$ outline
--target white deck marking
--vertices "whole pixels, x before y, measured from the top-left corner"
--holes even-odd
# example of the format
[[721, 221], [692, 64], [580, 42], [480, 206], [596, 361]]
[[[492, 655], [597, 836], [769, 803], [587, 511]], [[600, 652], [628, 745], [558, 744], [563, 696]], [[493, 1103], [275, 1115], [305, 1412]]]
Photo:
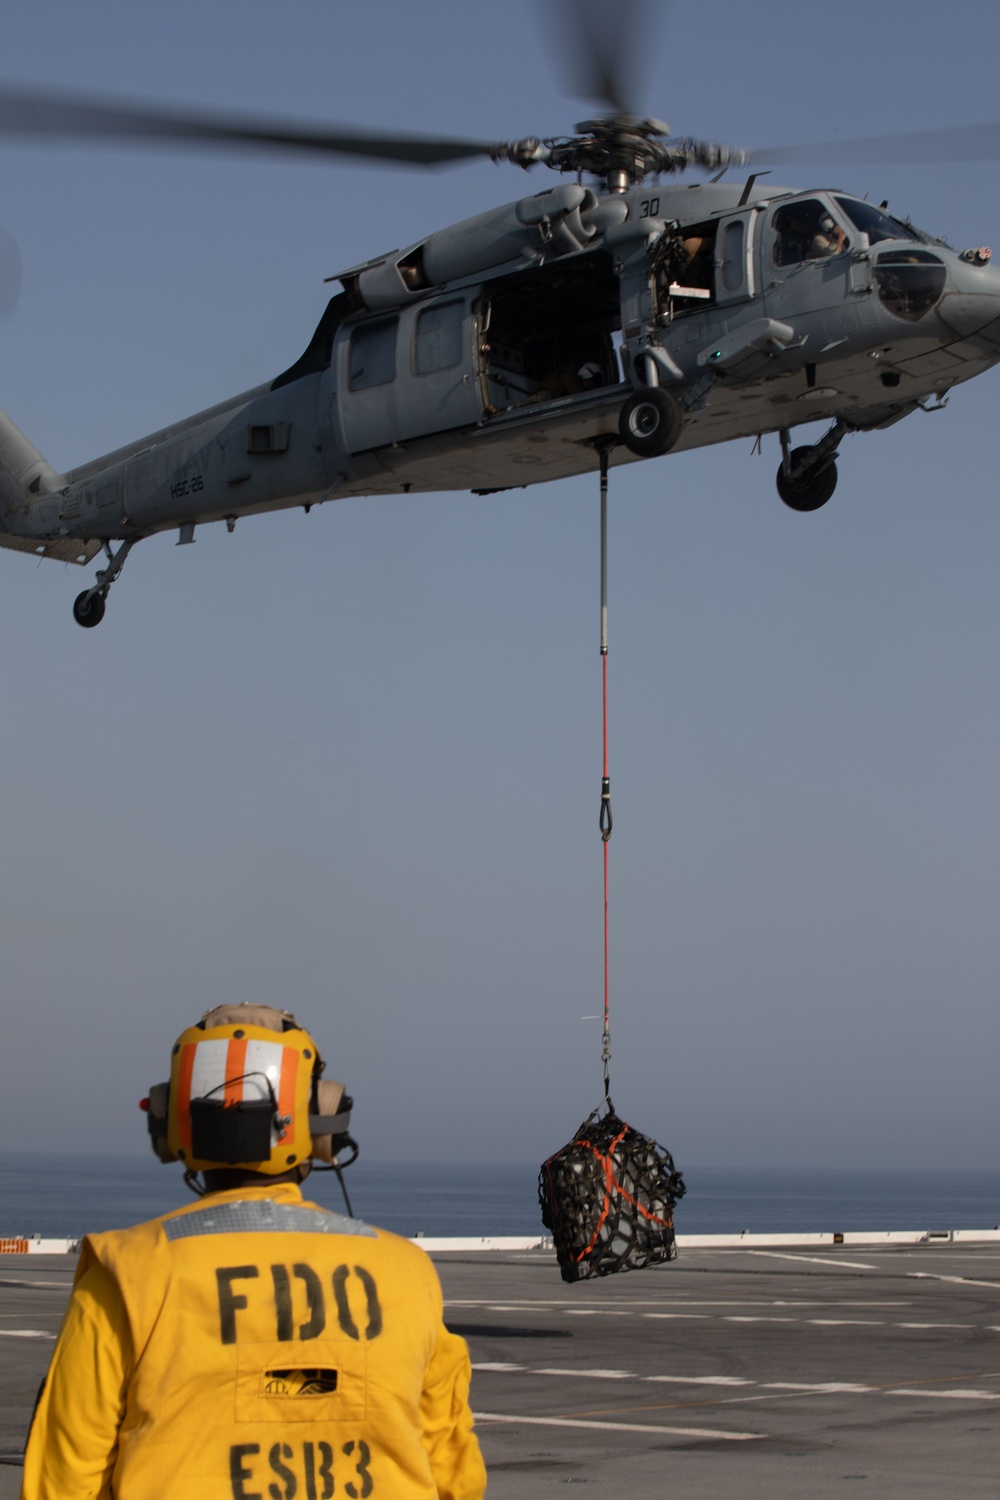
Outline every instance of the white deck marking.
[[473, 1412], [474, 1419], [478, 1421], [574, 1428], [602, 1431], [624, 1431], [663, 1434], [729, 1441], [746, 1441], [759, 1440], [767, 1435], [760, 1433], [736, 1432], [712, 1429], [610, 1422], [579, 1419], [514, 1415], [479, 1412]]
[[56, 1337], [55, 1332], [31, 1329], [2, 1329], [0, 1332], [0, 1337], [37, 1338], [54, 1341]]
[[823, 1297], [801, 1298], [760, 1298], [748, 1297], [721, 1299], [700, 1299], [678, 1296], [673, 1298], [631, 1299], [627, 1302], [594, 1303], [581, 1308], [562, 1301], [540, 1299], [516, 1304], [496, 1304], [480, 1299], [448, 1299], [444, 1305], [451, 1308], [479, 1308], [484, 1310], [521, 1312], [540, 1309], [577, 1315], [640, 1313], [646, 1308], [659, 1308], [680, 1313], [689, 1308], [736, 1307], [905, 1307], [914, 1305], [912, 1299], [886, 1299]]
[[720, 1320], [741, 1323], [780, 1323], [785, 1324], [803, 1321], [789, 1316], [745, 1315], [726, 1315]]
[[885, 1326], [885, 1320], [844, 1319], [820, 1318], [802, 1320], [812, 1326]]
[[[935, 1389], [932, 1384], [912, 1387], [893, 1387], [841, 1381], [813, 1382], [760, 1382], [738, 1377], [720, 1376], [640, 1375], [633, 1372], [602, 1370], [570, 1370], [555, 1368], [537, 1368], [516, 1364], [474, 1364], [472, 1370], [501, 1373], [518, 1373], [551, 1377], [580, 1376], [586, 1378], [624, 1379], [646, 1384], [656, 1383], [676, 1385], [753, 1388], [773, 1395], [750, 1394], [746, 1389], [722, 1402], [716, 1401], [710, 1404], [737, 1404], [775, 1399], [779, 1392], [798, 1396], [843, 1394], [867, 1394], [890, 1397], [960, 1399], [980, 1401], [1000, 1401], [1000, 1393], [974, 1388]], [[1000, 1379], [1000, 1371], [977, 1374], [977, 1379]], [[525, 1418], [498, 1418], [494, 1420], [529, 1420]]]
[[883, 1390], [882, 1394], [890, 1396], [926, 1397], [931, 1398], [980, 1400], [993, 1401], [1000, 1401], [1000, 1393], [977, 1390], [945, 1390], [925, 1388], [894, 1388]]
[[852, 1262], [838, 1258], [757, 1250], [750, 1250], [749, 1254], [771, 1258], [777, 1258], [797, 1262], [808, 1262], [835, 1266], [843, 1268], [851, 1268], [871, 1270], [881, 1269], [869, 1263]]
[[692, 1385], [701, 1385], [731, 1387], [748, 1386], [756, 1384], [752, 1380], [738, 1377], [718, 1376], [686, 1377], [682, 1376], [659, 1375], [642, 1377], [650, 1383], [666, 1383]]
[[51, 1288], [62, 1289], [72, 1289], [74, 1282], [58, 1282], [46, 1280], [22, 1280], [0, 1279], [0, 1285], [4, 1288], [38, 1288], [47, 1289]]
[[662, 1313], [646, 1313], [641, 1315], [648, 1319], [671, 1320], [711, 1320], [715, 1315], [708, 1313], [696, 1313], [664, 1312]]
[[[1000, 1325], [980, 1325], [973, 1323], [943, 1320], [922, 1322], [910, 1321], [895, 1322], [890, 1319], [822, 1317], [805, 1318], [778, 1314], [722, 1314], [705, 1311], [632, 1311], [620, 1309], [562, 1308], [567, 1316], [633, 1316], [647, 1320], [672, 1321], [725, 1321], [743, 1324], [797, 1324], [802, 1326], [837, 1327], [889, 1327], [914, 1330], [953, 1329], [1000, 1333]], [[832, 1299], [806, 1302], [772, 1302], [755, 1303], [723, 1301], [699, 1304], [706, 1307], [748, 1306], [828, 1309], [880, 1310], [913, 1305], [911, 1300], [882, 1302], [863, 1299]], [[492, 1307], [481, 1303], [464, 1303], [452, 1305]]]
[[937, 1328], [960, 1329], [971, 1329], [978, 1325], [963, 1323], [941, 1322], [902, 1322], [894, 1326], [910, 1329], [933, 1329]]
[[926, 1272], [912, 1272], [906, 1274], [908, 1278], [919, 1279], [934, 1279], [942, 1282], [961, 1285], [985, 1287], [1000, 1292], [1000, 1282], [996, 1281], [976, 1280], [971, 1278]]
[[982, 1331], [1000, 1332], [1000, 1325], [981, 1325], [951, 1321], [929, 1322], [894, 1322], [888, 1319], [816, 1318], [798, 1318], [780, 1315], [747, 1314], [735, 1315], [731, 1314], [719, 1315], [708, 1313], [642, 1313], [641, 1317], [648, 1320], [690, 1320], [723, 1321], [745, 1324], [797, 1324], [801, 1326], [852, 1326], [893, 1327], [913, 1329], [929, 1329], [936, 1328], [969, 1329], [982, 1327]]
[[771, 1390], [783, 1390], [807, 1393], [825, 1394], [830, 1393], [873, 1393], [877, 1388], [866, 1384], [839, 1382], [822, 1382], [812, 1383], [790, 1382], [768, 1382], [760, 1384], [762, 1389]]

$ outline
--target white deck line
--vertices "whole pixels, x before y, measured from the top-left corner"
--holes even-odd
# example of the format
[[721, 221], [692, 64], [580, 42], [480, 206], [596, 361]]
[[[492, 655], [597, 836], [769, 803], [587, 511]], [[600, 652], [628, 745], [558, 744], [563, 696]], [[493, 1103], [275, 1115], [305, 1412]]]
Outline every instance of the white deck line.
[[[934, 1244], [975, 1244], [1000, 1243], [1000, 1229], [1000, 1228], [908, 1231], [869, 1231], [806, 1233], [745, 1232], [740, 1234], [677, 1234], [677, 1245], [680, 1250], [778, 1249], [791, 1248], [802, 1250], [835, 1246], [871, 1248]], [[412, 1242], [429, 1252], [489, 1252], [510, 1253], [553, 1250], [552, 1238], [542, 1235], [517, 1236], [439, 1237], [417, 1235]], [[76, 1238], [48, 1238], [17, 1236], [0, 1237], [0, 1253], [71, 1254], [78, 1252], [80, 1240]]]
[[500, 1414], [476, 1411], [472, 1414], [477, 1422], [488, 1422], [608, 1431], [638, 1432], [737, 1442], [758, 1440], [764, 1437], [763, 1433], [736, 1432], [719, 1429], [639, 1424], [627, 1422], [597, 1421], [569, 1418]]
[[[804, 1233], [745, 1232], [741, 1234], [677, 1234], [676, 1241], [679, 1250], [702, 1249], [815, 1249], [835, 1246], [856, 1247], [903, 1246], [910, 1245], [1000, 1243], [1000, 1227], [985, 1229], [969, 1229], [906, 1231], [871, 1231]], [[547, 1236], [504, 1237], [442, 1237], [416, 1236], [413, 1241], [429, 1252], [468, 1251], [490, 1251], [511, 1252], [553, 1249], [553, 1241]]]

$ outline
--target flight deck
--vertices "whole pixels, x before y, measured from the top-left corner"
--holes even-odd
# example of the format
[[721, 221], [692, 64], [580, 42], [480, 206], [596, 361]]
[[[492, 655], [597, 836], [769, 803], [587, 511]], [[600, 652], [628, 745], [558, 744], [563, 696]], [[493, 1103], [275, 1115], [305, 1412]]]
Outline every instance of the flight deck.
[[[862, 1496], [996, 1498], [1000, 1485], [1000, 1245], [931, 1244], [888, 1248], [688, 1249], [671, 1265], [569, 1286], [562, 1284], [551, 1252], [434, 1254], [445, 1291], [448, 1325], [468, 1338], [474, 1367], [472, 1401], [489, 1474], [488, 1500], [522, 1500], [564, 1495], [571, 1484], [593, 1500], [675, 1495], [688, 1499]], [[36, 1390], [48, 1360], [76, 1262], [73, 1256], [8, 1255], [0, 1263], [0, 1500], [18, 1496], [20, 1456]]]

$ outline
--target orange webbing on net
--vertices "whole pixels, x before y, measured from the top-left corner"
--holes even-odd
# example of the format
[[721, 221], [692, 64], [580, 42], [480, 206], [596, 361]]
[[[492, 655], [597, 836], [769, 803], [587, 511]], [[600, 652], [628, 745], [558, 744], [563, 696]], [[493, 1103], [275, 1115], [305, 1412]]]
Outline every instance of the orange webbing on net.
[[593, 1113], [564, 1148], [547, 1159], [540, 1172], [539, 1195], [543, 1221], [551, 1231], [564, 1281], [572, 1281], [643, 1267], [674, 1258], [673, 1207], [685, 1190], [670, 1153], [623, 1122], [613, 1111]]
[[602, 1153], [592, 1142], [578, 1138], [577, 1145], [589, 1148], [603, 1167], [605, 1182], [605, 1193], [601, 1211], [591, 1239], [584, 1248], [573, 1254], [573, 1259], [578, 1262], [583, 1260], [593, 1252], [612, 1205], [613, 1195], [616, 1194], [630, 1204], [647, 1220], [663, 1228], [673, 1228], [672, 1212], [665, 1218], [655, 1215], [638, 1202], [614, 1176], [613, 1155], [630, 1128], [625, 1124], [611, 1142], [607, 1154]]

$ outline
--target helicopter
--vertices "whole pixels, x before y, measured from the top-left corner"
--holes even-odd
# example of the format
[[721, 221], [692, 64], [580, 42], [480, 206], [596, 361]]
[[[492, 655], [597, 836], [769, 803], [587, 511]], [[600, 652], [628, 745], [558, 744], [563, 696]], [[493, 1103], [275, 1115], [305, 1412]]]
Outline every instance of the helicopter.
[[[0, 412], [0, 546], [86, 566], [103, 552], [104, 564], [73, 604], [74, 619], [87, 629], [101, 622], [110, 589], [136, 542], [169, 529], [190, 544], [197, 527], [290, 507], [311, 507], [351, 496], [462, 490], [484, 495], [737, 439], [779, 435], [778, 495], [795, 512], [817, 511], [836, 490], [838, 447], [847, 434], [881, 431], [914, 412], [940, 410], [953, 387], [1000, 362], [1000, 275], [986, 246], [958, 250], [881, 206], [839, 190], [782, 188], [767, 181], [770, 168], [798, 162], [951, 159], [996, 137], [996, 125], [900, 137], [748, 150], [671, 135], [666, 124], [633, 111], [627, 72], [629, 5], [621, 5], [615, 45], [578, 9], [573, 12], [590, 95], [604, 109], [563, 137], [494, 142], [356, 131], [0, 88], [0, 136], [54, 137], [316, 154], [429, 167], [475, 158], [558, 173], [560, 181], [337, 273], [338, 285], [300, 359], [270, 381], [61, 474]], [[830, 424], [819, 441], [793, 446], [794, 428], [819, 421]], [[677, 181], [690, 168], [705, 180]]]

